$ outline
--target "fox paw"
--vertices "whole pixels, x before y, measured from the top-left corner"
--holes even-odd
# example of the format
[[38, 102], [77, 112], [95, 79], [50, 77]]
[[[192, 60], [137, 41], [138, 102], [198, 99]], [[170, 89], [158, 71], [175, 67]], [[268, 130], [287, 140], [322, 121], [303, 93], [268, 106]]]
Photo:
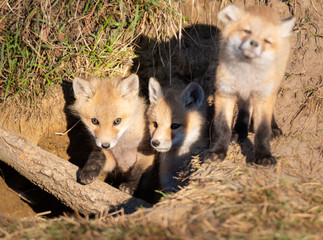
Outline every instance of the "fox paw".
[[89, 166], [85, 166], [80, 170], [79, 175], [79, 179], [78, 179], [80, 183], [84, 184], [84, 185], [92, 183], [95, 179], [97, 179], [99, 175], [101, 170], [99, 166], [95, 165], [87, 165]]
[[271, 155], [268, 156], [260, 158], [256, 158], [254, 162], [255, 164], [260, 165], [266, 166], [271, 165], [276, 165], [277, 162], [275, 157]]
[[239, 134], [237, 132], [233, 132], [231, 136], [231, 141], [235, 143], [238, 143], [239, 139]]
[[247, 136], [243, 136], [238, 134], [239, 133], [232, 133], [231, 138], [231, 142], [239, 144], [245, 142], [247, 138]]
[[278, 128], [272, 128], [272, 132], [271, 136], [272, 140], [274, 138], [280, 137], [283, 133], [281, 129], [277, 127]]

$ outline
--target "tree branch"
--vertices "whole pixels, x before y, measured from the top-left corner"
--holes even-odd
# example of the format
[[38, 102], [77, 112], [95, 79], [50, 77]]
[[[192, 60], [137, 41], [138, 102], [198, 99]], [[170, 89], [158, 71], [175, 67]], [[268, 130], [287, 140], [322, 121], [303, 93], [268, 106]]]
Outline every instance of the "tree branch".
[[22, 175], [35, 184], [44, 190], [53, 195], [67, 206], [79, 212], [87, 215], [94, 214], [98, 215], [106, 213], [113, 210], [122, 205], [126, 213], [133, 212], [137, 207], [144, 206], [146, 207], [150, 205], [142, 200], [135, 198], [103, 182], [98, 180], [88, 185], [83, 185], [77, 182], [77, 167], [69, 162], [30, 143], [24, 139], [16, 135], [11, 134], [5, 131], [0, 128], [0, 160], [12, 167]]

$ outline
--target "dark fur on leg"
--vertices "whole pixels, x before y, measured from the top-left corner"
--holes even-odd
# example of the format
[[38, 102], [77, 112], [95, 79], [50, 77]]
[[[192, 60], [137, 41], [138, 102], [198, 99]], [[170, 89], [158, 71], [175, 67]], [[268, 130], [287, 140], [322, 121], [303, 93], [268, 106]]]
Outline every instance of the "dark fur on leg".
[[265, 119], [260, 123], [260, 124], [257, 130], [256, 129], [255, 142], [255, 163], [261, 165], [274, 165], [276, 164], [276, 160], [274, 156], [272, 156], [270, 147], [271, 131], [271, 125], [270, 127]]
[[[247, 138], [248, 134], [244, 134], [246, 130], [244, 128], [248, 125], [245, 125], [248, 124], [247, 120], [247, 114], [248, 114], [248, 118], [250, 117], [249, 114], [246, 112], [239, 111], [238, 116], [232, 135], [232, 141], [239, 142], [244, 140]], [[275, 119], [274, 115], [272, 115], [271, 127], [272, 131], [271, 138], [273, 139], [279, 137], [284, 134], [283, 133], [281, 129], [280, 129]], [[253, 122], [253, 118], [251, 118], [250, 124], [248, 128], [249, 133], [250, 132], [254, 132]]]
[[275, 119], [274, 115], [272, 115], [272, 119], [271, 123], [272, 133], [271, 137], [274, 138], [280, 137], [283, 133], [281, 129], [279, 128]]
[[223, 118], [223, 114], [219, 114], [219, 116], [218, 117], [214, 119], [213, 132], [212, 136], [214, 139], [210, 148], [207, 155], [207, 158], [224, 160], [226, 156], [228, 148], [231, 138], [231, 128], [227, 123], [224, 117]]
[[78, 182], [79, 182], [86, 185], [92, 183], [100, 174], [105, 164], [106, 160], [106, 158], [104, 154], [101, 150], [96, 150], [92, 152], [91, 153], [89, 157], [89, 158], [82, 169], [79, 171], [78, 178]]
[[249, 111], [242, 109], [243, 110], [239, 110], [239, 111], [235, 126], [233, 130], [232, 137], [232, 141], [238, 142], [238, 143], [243, 141], [248, 137], [249, 121], [250, 116]]

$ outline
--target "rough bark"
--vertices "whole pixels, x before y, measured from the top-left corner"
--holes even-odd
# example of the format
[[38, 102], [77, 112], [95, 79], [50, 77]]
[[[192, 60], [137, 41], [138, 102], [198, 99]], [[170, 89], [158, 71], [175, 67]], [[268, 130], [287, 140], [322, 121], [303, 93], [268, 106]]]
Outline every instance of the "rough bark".
[[94, 214], [99, 215], [110, 212], [115, 209], [122, 207], [127, 212], [133, 212], [137, 207], [149, 205], [144, 201], [135, 198], [103, 182], [98, 180], [88, 185], [83, 185], [77, 182], [77, 174], [78, 168], [69, 162], [30, 143], [24, 139], [0, 129], [0, 160], [12, 167], [22, 175], [35, 184], [44, 190], [53, 195], [67, 206], [79, 212], [87, 215]]

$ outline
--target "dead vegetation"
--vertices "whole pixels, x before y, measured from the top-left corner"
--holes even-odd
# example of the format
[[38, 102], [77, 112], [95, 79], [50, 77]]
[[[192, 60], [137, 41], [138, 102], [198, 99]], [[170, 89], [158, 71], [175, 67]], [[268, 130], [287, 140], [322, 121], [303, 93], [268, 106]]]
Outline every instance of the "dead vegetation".
[[[137, 36], [144, 34], [155, 40], [149, 43], [160, 58], [157, 41], [166, 41], [173, 36], [179, 36], [178, 31], [189, 24], [201, 23], [216, 26], [216, 13], [218, 9], [231, 2], [238, 4], [269, 4], [279, 11], [282, 16], [295, 15], [297, 20], [292, 39], [292, 52], [289, 65], [279, 94], [275, 111], [277, 122], [284, 132], [283, 136], [272, 141], [272, 153], [279, 158], [276, 167], [262, 167], [246, 164], [246, 155], [243, 149], [252, 149], [252, 145], [242, 146], [231, 143], [228, 156], [224, 162], [193, 162], [196, 170], [190, 177], [190, 184], [175, 194], [165, 196], [153, 208], [141, 209], [129, 216], [119, 212], [99, 219], [86, 219], [79, 216], [62, 216], [51, 219], [40, 217], [16, 218], [0, 217], [0, 237], [10, 239], [139, 239], [321, 239], [323, 234], [323, 121], [322, 100], [323, 96], [322, 69], [322, 36], [323, 22], [320, 14], [323, 10], [322, 2], [318, 0], [304, 1], [220, 1], [190, 1], [185, 2], [157, 1], [116, 1], [114, 5], [95, 1], [71, 1], [70, 7], [63, 1], [56, 1], [60, 6], [56, 12], [51, 8], [52, 29], [46, 33], [45, 9], [50, 9], [46, 1], [38, 1], [30, 5], [21, 1], [1, 3], [1, 16], [11, 16], [10, 22], [17, 18], [30, 29], [28, 38], [34, 49], [28, 45], [27, 41], [21, 44], [29, 51], [28, 60], [33, 55], [38, 67], [31, 68], [32, 74], [28, 76], [29, 82], [41, 80], [37, 86], [39, 90], [47, 84], [45, 74], [49, 73], [48, 78], [62, 77], [55, 83], [72, 78], [74, 74], [85, 74], [94, 72], [106, 74], [123, 74], [128, 66], [123, 61], [135, 58], [133, 48], [141, 46]], [[16, 59], [11, 55], [7, 56], [0, 62], [1, 92], [2, 100], [15, 94], [14, 89], [25, 85], [8, 81], [11, 76], [8, 71], [9, 59]], [[0, 27], [0, 47], [7, 48], [3, 41], [10, 35], [13, 39], [17, 31], [16, 24], [7, 24], [8, 18], [1, 18]], [[120, 10], [120, 3], [124, 3], [124, 11], [119, 11], [99, 35], [98, 32], [110, 15], [105, 12], [92, 11], [102, 5], [105, 11]], [[110, 45], [101, 44], [111, 34], [117, 36], [114, 47], [123, 53], [117, 56], [107, 54]], [[23, 54], [19, 53], [16, 61], [20, 69], [26, 69]], [[53, 49], [59, 50], [63, 56], [70, 54], [68, 60], [58, 60]], [[54, 60], [45, 68], [41, 68], [44, 58]], [[126, 18], [126, 24], [118, 28], [116, 22]], [[62, 42], [56, 40], [60, 33], [67, 33]], [[135, 29], [128, 26], [139, 16]], [[22, 42], [24, 35], [19, 33], [17, 39]], [[171, 18], [165, 7], [175, 14]], [[20, 6], [33, 6], [29, 11]], [[108, 65], [110, 57], [115, 63]], [[52, 46], [48, 49], [40, 44]], [[252, 142], [253, 134], [248, 136]], [[83, 54], [79, 49], [84, 46]], [[62, 69], [58, 66], [64, 62]], [[31, 11], [36, 8], [42, 11]], [[141, 55], [141, 61], [146, 59]], [[100, 59], [103, 54], [104, 60]]]

